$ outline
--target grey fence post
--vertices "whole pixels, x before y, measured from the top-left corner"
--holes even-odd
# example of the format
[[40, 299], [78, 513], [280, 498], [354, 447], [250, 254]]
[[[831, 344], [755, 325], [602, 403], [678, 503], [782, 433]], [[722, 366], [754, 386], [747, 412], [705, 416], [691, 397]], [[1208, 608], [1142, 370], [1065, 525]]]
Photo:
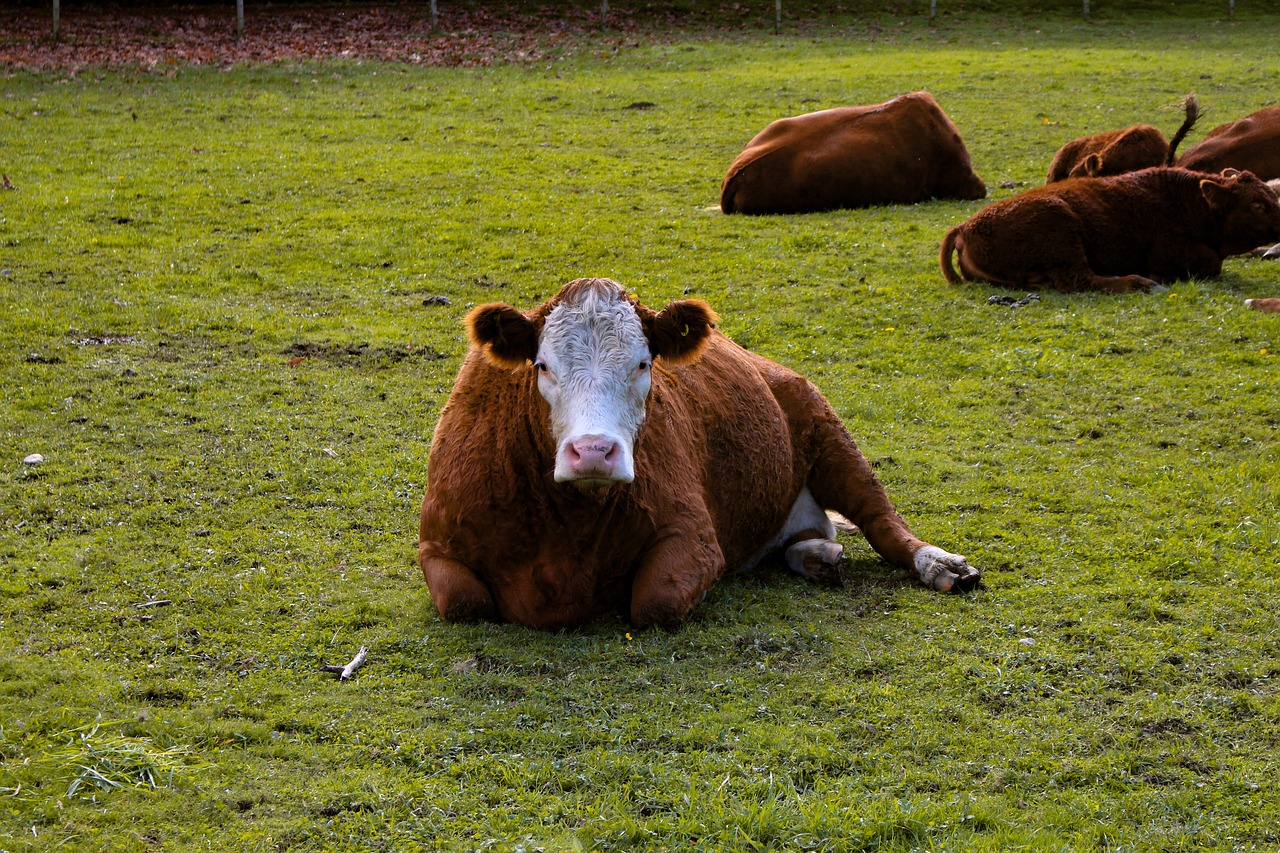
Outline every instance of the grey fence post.
[[782, 0], [776, 0], [775, 29], [775, 34], [780, 33], [782, 17]]
[[52, 7], [52, 36], [55, 41], [58, 40], [60, 33], [60, 0], [53, 0]]
[[607, 19], [609, 6], [608, 5], [608, 0], [602, 0], [601, 15], [601, 29], [603, 30], [607, 28]]
[[236, 30], [237, 38], [243, 37], [244, 31], [244, 0], [237, 0], [237, 17]]
[[1083, 0], [1083, 14], [1085, 18], [1089, 18], [1090, 14], [1089, 4], [1089, 0]]
[[438, 29], [437, 4], [437, 0], [431, 0], [430, 6], [431, 12], [431, 29], [434, 34]]

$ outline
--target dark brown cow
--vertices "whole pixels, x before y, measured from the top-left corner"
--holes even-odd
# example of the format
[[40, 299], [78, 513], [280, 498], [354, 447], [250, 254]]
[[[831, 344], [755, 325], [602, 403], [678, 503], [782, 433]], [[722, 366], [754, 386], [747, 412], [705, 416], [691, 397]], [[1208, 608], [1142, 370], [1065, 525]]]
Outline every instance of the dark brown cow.
[[947, 232], [940, 249], [940, 263], [946, 279], [954, 284], [961, 281], [950, 261], [955, 252], [963, 278], [1018, 288], [1050, 287], [1065, 291], [1092, 289], [1120, 292], [1185, 277], [1212, 277], [1220, 275], [1223, 257], [1246, 253], [1261, 244], [1280, 240], [1280, 207], [1275, 190], [1250, 173], [1231, 170], [1220, 176], [1177, 168], [1159, 167], [1105, 178], [1074, 178], [1032, 189], [989, 206]]
[[[1264, 180], [1272, 181], [1280, 178], [1280, 105], [1259, 110], [1237, 121], [1221, 125], [1210, 130], [1204, 139], [1185, 153], [1178, 163], [1181, 167], [1205, 171], [1217, 172], [1230, 168], [1250, 171]], [[1280, 259], [1280, 244], [1258, 248], [1255, 253], [1266, 259]]]
[[1186, 152], [1178, 161], [1178, 166], [1199, 171], [1218, 172], [1228, 168], [1250, 171], [1263, 180], [1280, 179], [1280, 105], [1257, 111], [1237, 121], [1221, 125], [1210, 130], [1204, 139]]
[[780, 550], [792, 569], [811, 578], [837, 575], [841, 552], [827, 508], [854, 522], [877, 552], [937, 591], [973, 589], [980, 574], [963, 559], [914, 537], [826, 399], [806, 378], [737, 346], [713, 328], [717, 317], [703, 301], [677, 300], [655, 313], [609, 279], [578, 279], [538, 308], [523, 312], [501, 304], [481, 305], [467, 317], [472, 345], [441, 416], [431, 446], [420, 530], [419, 563], [437, 608], [445, 620], [505, 620], [549, 630], [579, 624], [611, 609], [628, 613], [633, 626], [676, 628], [724, 572], [747, 568]]
[[752, 139], [730, 167], [723, 180], [720, 205], [723, 212], [751, 214], [796, 213], [923, 201], [934, 198], [975, 200], [986, 196], [985, 184], [973, 171], [970, 156], [955, 126], [929, 93], [921, 91], [903, 95], [883, 104], [838, 108], [776, 120]]
[[1150, 125], [1141, 125], [1077, 138], [1063, 145], [1055, 155], [1048, 172], [1046, 183], [1053, 183], [1071, 177], [1104, 177], [1156, 166], [1173, 165], [1177, 147], [1199, 119], [1198, 101], [1193, 93], [1182, 100], [1184, 120], [1171, 141], [1166, 139], [1160, 130]]

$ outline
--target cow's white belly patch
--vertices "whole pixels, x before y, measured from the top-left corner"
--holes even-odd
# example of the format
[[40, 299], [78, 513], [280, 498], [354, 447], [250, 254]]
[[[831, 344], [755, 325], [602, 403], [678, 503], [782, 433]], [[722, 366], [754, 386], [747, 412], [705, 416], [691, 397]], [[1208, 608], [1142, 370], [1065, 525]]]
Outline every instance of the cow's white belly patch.
[[770, 554], [779, 550], [796, 534], [806, 530], [814, 530], [819, 532], [821, 538], [834, 540], [836, 536], [836, 528], [832, 520], [806, 487], [797, 498], [781, 531], [762, 549], [753, 556], [741, 569], [746, 570], [756, 566]]

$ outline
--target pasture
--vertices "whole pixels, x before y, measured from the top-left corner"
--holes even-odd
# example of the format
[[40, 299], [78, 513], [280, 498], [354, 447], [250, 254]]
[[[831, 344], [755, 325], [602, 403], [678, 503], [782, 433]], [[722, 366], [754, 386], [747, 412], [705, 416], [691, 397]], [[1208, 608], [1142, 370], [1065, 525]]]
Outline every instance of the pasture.
[[[1280, 294], [1280, 263], [1231, 258], [1222, 277], [1124, 296], [1044, 293], [1021, 308], [988, 303], [996, 288], [946, 285], [936, 262], [941, 234], [988, 202], [1041, 182], [1056, 148], [1072, 137], [1141, 122], [1176, 129], [1178, 99], [1195, 90], [1208, 114], [1185, 144], [1278, 98], [1280, 21], [1242, 0], [1232, 21], [1221, 4], [1095, 6], [1088, 22], [1073, 3], [1034, 15], [1014, 6], [926, 19], [917, 7], [814, 18], [783, 29], [694, 27], [657, 37], [604, 35], [566, 56], [475, 69], [353, 62], [8, 73], [0, 97], [0, 387], [0, 850], [33, 850], [1109, 850], [1274, 850], [1280, 843], [1278, 364], [1280, 320], [1245, 309], [1244, 298]], [[948, 598], [919, 587], [852, 537], [843, 587], [815, 586], [774, 565], [723, 581], [678, 633], [635, 632], [615, 618], [563, 633], [441, 623], [414, 562], [430, 434], [466, 347], [461, 318], [482, 301], [530, 307], [584, 275], [612, 276], [653, 307], [689, 294], [711, 302], [730, 337], [811, 377], [829, 397], [916, 532], [985, 570], [985, 590]], [[719, 178], [743, 145], [773, 118], [928, 89], [960, 128], [989, 199], [754, 219], [718, 212]], [[369, 659], [348, 682], [320, 670], [365, 646]]]

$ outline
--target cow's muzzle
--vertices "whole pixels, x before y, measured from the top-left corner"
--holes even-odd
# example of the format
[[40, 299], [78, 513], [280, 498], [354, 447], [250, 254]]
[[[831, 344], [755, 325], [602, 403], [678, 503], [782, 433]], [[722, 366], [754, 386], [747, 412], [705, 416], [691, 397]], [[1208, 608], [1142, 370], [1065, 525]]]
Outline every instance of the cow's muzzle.
[[634, 478], [627, 454], [620, 442], [608, 436], [597, 434], [587, 434], [568, 439], [562, 444], [555, 471], [555, 480], [559, 482], [589, 481], [594, 484], [603, 484], [617, 482], [631, 482]]

